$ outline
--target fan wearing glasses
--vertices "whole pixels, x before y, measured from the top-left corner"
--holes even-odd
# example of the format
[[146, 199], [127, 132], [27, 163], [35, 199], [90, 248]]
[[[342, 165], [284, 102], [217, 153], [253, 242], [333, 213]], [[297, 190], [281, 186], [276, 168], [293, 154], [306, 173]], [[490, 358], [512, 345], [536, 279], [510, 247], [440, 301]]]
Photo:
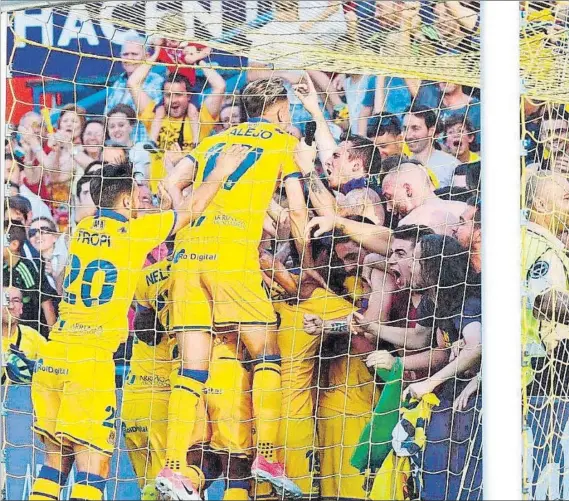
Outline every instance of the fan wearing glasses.
[[45, 273], [47, 279], [51, 286], [56, 290], [57, 275], [55, 272], [59, 267], [57, 261], [57, 256], [54, 255], [55, 244], [58, 238], [57, 230], [54, 223], [50, 219], [43, 217], [37, 217], [32, 220], [28, 232], [28, 238], [33, 247], [37, 250], [40, 256], [41, 265], [41, 271]]

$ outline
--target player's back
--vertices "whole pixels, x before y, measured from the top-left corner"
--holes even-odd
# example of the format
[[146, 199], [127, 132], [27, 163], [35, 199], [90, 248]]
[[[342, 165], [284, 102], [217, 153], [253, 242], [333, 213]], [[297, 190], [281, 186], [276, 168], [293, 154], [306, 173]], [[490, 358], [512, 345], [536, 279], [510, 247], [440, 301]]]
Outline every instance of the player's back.
[[228, 179], [200, 219], [196, 223], [192, 229], [192, 236], [214, 237], [224, 242], [258, 245], [262, 232], [263, 220], [278, 181], [289, 176], [301, 176], [294, 160], [294, 151], [298, 140], [274, 124], [264, 121], [252, 121], [235, 126], [220, 134], [207, 138], [201, 142], [191, 155], [197, 163], [195, 186], [199, 186], [214, 168], [217, 157], [226, 145], [241, 144], [250, 147], [249, 152], [242, 163]]
[[328, 386], [320, 395], [319, 406], [325, 408], [352, 415], [362, 415], [371, 412], [379, 396], [379, 390], [375, 387], [374, 378], [370, 373], [361, 355], [357, 356], [349, 355], [341, 355], [330, 362]]
[[136, 219], [129, 219], [112, 210], [101, 210], [95, 216], [86, 218], [80, 222], [71, 238], [68, 263], [63, 285], [64, 289], [63, 299], [60, 305], [60, 316], [50, 335], [50, 339], [69, 343], [90, 345], [114, 352], [128, 334], [127, 313], [132, 301], [137, 283], [146, 255], [169, 235], [175, 222], [175, 214], [171, 211], [149, 215]]
[[283, 400], [283, 406], [289, 416], [311, 415], [313, 410], [311, 386], [313, 379], [314, 368], [321, 341], [320, 336], [308, 334], [303, 328], [304, 314], [312, 314], [320, 316], [324, 321], [342, 318], [353, 312], [354, 308], [349, 302], [332, 293], [321, 288], [316, 288], [309, 299], [295, 303], [278, 302], [274, 303], [275, 309], [280, 318], [279, 328], [277, 337], [282, 360], [281, 365]]

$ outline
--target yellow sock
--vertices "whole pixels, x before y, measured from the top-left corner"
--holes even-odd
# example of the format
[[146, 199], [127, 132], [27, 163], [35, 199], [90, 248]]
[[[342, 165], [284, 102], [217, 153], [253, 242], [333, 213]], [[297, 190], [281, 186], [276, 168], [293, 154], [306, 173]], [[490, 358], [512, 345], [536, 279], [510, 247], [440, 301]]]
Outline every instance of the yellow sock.
[[194, 465], [191, 465], [182, 470], [182, 472], [186, 477], [190, 479], [192, 483], [200, 492], [203, 490], [205, 483], [205, 476], [202, 470], [198, 467]]
[[29, 499], [37, 501], [44, 500], [58, 500], [62, 486], [67, 482], [67, 475], [56, 469], [45, 465], [43, 465], [33, 485]]
[[96, 487], [89, 485], [79, 484], [75, 483], [73, 486], [71, 491], [70, 500], [79, 500], [98, 501], [102, 501], [103, 497], [103, 492]]
[[229, 488], [224, 491], [223, 501], [248, 501], [249, 499], [248, 493], [247, 489], [235, 488]]
[[70, 496], [70, 500], [102, 501], [106, 480], [102, 477], [98, 475], [82, 471], [78, 471], [75, 477], [75, 483], [72, 488]]
[[57, 482], [43, 478], [37, 478], [33, 484], [32, 491], [28, 499], [34, 501], [47, 500], [55, 500], [59, 499], [61, 487]]
[[197, 416], [197, 405], [203, 394], [204, 384], [193, 378], [181, 375], [175, 377], [169, 403], [168, 416], [167, 444], [165, 466], [175, 471], [183, 471], [185, 474], [186, 458], [190, 443], [193, 430]]
[[278, 497], [277, 495], [273, 495], [273, 489], [272, 485], [268, 482], [261, 483], [259, 482], [252, 482], [252, 486], [250, 490], [250, 498], [253, 499], [264, 499], [262, 500], [275, 499], [275, 501]]
[[253, 411], [257, 434], [257, 452], [272, 462], [276, 461], [276, 452], [274, 447], [278, 434], [281, 411], [282, 398], [281, 385], [281, 371], [280, 364], [275, 361], [265, 361], [256, 365], [254, 370], [252, 398], [253, 398]]

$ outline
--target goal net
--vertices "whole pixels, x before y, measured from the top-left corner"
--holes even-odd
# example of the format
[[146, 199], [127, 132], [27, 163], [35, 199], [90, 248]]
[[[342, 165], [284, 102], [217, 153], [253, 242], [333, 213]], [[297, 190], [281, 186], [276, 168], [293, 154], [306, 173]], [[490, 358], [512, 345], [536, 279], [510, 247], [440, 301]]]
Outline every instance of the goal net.
[[[45, 442], [62, 455], [61, 500], [77, 496], [75, 489], [93, 487], [73, 457], [79, 446], [93, 454], [112, 454], [107, 479], [96, 484], [105, 499], [154, 499], [165, 464], [181, 471], [205, 499], [283, 499], [295, 495], [307, 499], [482, 499], [481, 346], [480, 88], [480, 2], [288, 0], [134, 1], [19, 1], [3, 2], [6, 113], [2, 118], [4, 238], [2, 352], [2, 486], [5, 499], [26, 499], [46, 481]], [[124, 257], [139, 253], [176, 208], [179, 220], [221, 170], [232, 167], [209, 204], [174, 236], [164, 234], [137, 263]], [[113, 346], [114, 385], [108, 386], [109, 366], [93, 355], [102, 345]], [[133, 176], [133, 191], [122, 206], [112, 179]], [[117, 316], [129, 322], [116, 347], [109, 340]], [[135, 297], [118, 297], [124, 279]], [[58, 345], [67, 347], [66, 358], [50, 354]], [[135, 224], [146, 222], [145, 231], [133, 237]], [[70, 356], [78, 339], [84, 352]], [[457, 372], [460, 359], [468, 361], [466, 371]], [[288, 480], [283, 495], [281, 465]]]
[[[520, 61], [522, 89], [521, 115], [522, 135], [522, 262], [523, 306], [522, 329], [523, 342], [524, 496], [528, 499], [565, 499], [569, 494], [567, 471], [567, 446], [569, 437], [566, 381], [568, 358], [566, 315], [567, 273], [567, 214], [563, 201], [569, 189], [567, 182], [567, 144], [569, 126], [567, 80], [566, 72], [567, 60], [568, 2], [521, 2]], [[547, 186], [561, 190], [542, 191]]]

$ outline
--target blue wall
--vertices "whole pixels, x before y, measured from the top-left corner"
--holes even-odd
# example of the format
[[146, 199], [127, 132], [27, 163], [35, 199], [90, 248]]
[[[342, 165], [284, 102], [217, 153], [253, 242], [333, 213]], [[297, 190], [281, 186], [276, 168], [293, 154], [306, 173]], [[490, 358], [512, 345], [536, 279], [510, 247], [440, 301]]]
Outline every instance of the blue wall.
[[[32, 410], [29, 386], [11, 386], [2, 390], [2, 399], [4, 403], [6, 442], [5, 458], [7, 478], [6, 491], [2, 499], [21, 500], [28, 499], [32, 482], [32, 473], [36, 473], [42, 463], [43, 458], [41, 442], [35, 439], [31, 430], [32, 422]], [[121, 436], [119, 447], [112, 460], [111, 478], [107, 484], [105, 499], [112, 500], [118, 499], [127, 500], [133, 500], [140, 499], [140, 492]], [[216, 481], [207, 492], [207, 498], [211, 500], [222, 499], [223, 493], [223, 485], [222, 481]], [[69, 500], [69, 489], [65, 488], [62, 499]], [[74, 477], [73, 473], [70, 482], [71, 483]]]

